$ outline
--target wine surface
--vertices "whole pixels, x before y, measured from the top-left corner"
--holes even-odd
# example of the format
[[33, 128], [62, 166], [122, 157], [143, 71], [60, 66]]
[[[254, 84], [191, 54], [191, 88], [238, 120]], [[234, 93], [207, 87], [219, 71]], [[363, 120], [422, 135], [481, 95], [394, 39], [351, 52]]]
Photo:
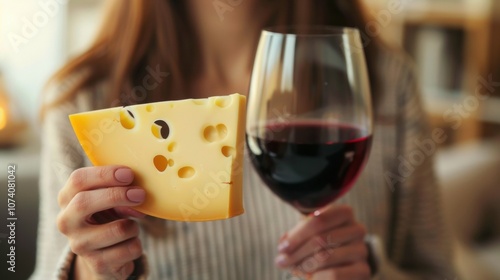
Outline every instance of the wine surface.
[[356, 127], [334, 123], [308, 121], [304, 122], [271, 124], [263, 128], [265, 137], [261, 138], [247, 135], [247, 143], [254, 142], [249, 147], [252, 162], [259, 175], [274, 193], [304, 213], [309, 213], [327, 204], [340, 196], [352, 187], [365, 163], [371, 144], [371, 137]]

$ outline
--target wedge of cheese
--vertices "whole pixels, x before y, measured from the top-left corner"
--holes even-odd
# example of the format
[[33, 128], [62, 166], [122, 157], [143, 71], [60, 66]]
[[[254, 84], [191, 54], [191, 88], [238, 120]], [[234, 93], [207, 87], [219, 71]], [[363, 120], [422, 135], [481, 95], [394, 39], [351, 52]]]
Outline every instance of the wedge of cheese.
[[135, 183], [146, 190], [146, 200], [136, 210], [154, 216], [166, 219], [182, 221], [205, 221], [229, 218], [243, 213], [242, 196], [243, 157], [246, 98], [238, 94], [226, 96], [162, 102], [92, 111], [69, 116], [72, 126], [83, 149], [93, 164], [97, 166], [108, 165], [126, 165], [135, 171]]

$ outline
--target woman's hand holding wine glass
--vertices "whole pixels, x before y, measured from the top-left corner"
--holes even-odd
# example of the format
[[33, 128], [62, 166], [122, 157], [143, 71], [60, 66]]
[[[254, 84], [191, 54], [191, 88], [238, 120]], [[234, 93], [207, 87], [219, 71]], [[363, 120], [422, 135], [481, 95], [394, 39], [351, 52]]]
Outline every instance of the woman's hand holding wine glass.
[[[372, 136], [372, 109], [367, 69], [359, 33], [356, 29], [324, 27], [292, 27], [273, 27], [262, 32], [256, 56], [250, 85], [247, 121], [247, 144], [254, 168], [269, 188], [279, 197], [309, 217], [302, 221], [282, 238], [276, 264], [281, 267], [295, 268], [300, 272], [312, 274], [319, 279], [369, 279], [369, 270], [366, 259], [367, 249], [364, 242], [365, 228], [355, 219], [350, 207], [346, 205], [335, 205], [331, 203], [349, 190], [354, 184], [368, 157]], [[311, 268], [307, 268], [307, 263], [314, 260], [318, 262]], [[318, 261], [317, 253], [323, 254]]]
[[296, 275], [305, 276], [314, 276], [310, 279], [370, 279], [370, 269], [367, 261], [368, 251], [364, 240], [366, 231], [363, 225], [356, 221], [351, 206], [331, 204], [321, 210], [315, 212], [300, 222], [282, 237], [278, 246], [279, 250], [276, 262], [277, 267], [291, 269]]

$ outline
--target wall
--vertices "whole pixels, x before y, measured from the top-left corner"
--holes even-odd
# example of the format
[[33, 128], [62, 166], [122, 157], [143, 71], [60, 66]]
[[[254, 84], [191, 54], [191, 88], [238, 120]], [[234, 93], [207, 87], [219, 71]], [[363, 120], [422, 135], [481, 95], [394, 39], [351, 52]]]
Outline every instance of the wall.
[[47, 79], [72, 56], [83, 50], [90, 42], [100, 21], [99, 9], [104, 1], [88, 0], [22, 0], [18, 1], [0, 0], [0, 70], [3, 74], [8, 92], [22, 114], [30, 122], [34, 137], [37, 138], [38, 114], [40, 102], [40, 94]]
[[[0, 259], [3, 279], [27, 279], [34, 269], [38, 212], [38, 177], [40, 165], [39, 148], [39, 124], [38, 116], [41, 91], [47, 79], [72, 56], [76, 55], [87, 47], [92, 40], [100, 21], [100, 9], [104, 0], [0, 0], [0, 69], [11, 100], [21, 114], [30, 123], [30, 133], [27, 134], [26, 145], [13, 149], [0, 149], [0, 171], [0, 182], [7, 182], [7, 165], [13, 163], [17, 165], [16, 200], [16, 216], [18, 220], [16, 226], [16, 273], [5, 278], [7, 243], [7, 228], [0, 228]], [[6, 189], [0, 193], [0, 201], [7, 201], [7, 193]], [[0, 220], [5, 221], [7, 213], [4, 208], [0, 213]]]

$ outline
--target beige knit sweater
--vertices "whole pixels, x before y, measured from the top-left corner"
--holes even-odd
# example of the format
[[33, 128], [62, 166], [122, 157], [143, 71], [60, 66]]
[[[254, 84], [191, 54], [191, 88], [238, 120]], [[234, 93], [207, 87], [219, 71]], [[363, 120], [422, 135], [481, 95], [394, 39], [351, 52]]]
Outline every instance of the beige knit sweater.
[[[432, 157], [427, 155], [423, 163], [409, 157], [414, 156], [419, 148], [415, 145], [416, 140], [431, 139], [421, 106], [414, 74], [403, 57], [386, 57], [380, 60], [378, 73], [382, 82], [383, 93], [376, 118], [372, 150], [368, 163], [355, 187], [337, 203], [345, 203], [353, 207], [359, 220], [368, 228], [369, 242], [378, 264], [377, 279], [456, 279], [451, 264], [452, 258], [446, 228], [441, 216], [440, 196], [433, 172]], [[157, 220], [156, 225], [161, 224], [166, 230], [161, 237], [154, 237], [149, 230], [142, 230], [140, 235], [146, 257], [143, 261], [148, 279], [203, 280], [272, 280], [299, 279], [286, 271], [281, 271], [274, 267], [273, 261], [279, 237], [295, 225], [300, 218], [296, 211], [273, 195], [261, 182], [247, 161], [244, 180], [244, 202], [246, 211], [244, 215], [228, 220], [198, 223], [187, 223]], [[96, 101], [102, 95], [101, 88], [97, 87], [80, 93], [76, 101], [51, 110], [47, 115], [43, 127], [43, 144], [40, 190], [41, 198], [38, 236], [37, 267], [31, 279], [67, 279], [74, 255], [70, 252], [66, 239], [57, 229], [55, 221], [59, 211], [56, 196], [73, 170], [89, 164], [76, 139], [68, 120], [68, 114], [100, 108]], [[410, 164], [411, 168], [400, 167]]]

